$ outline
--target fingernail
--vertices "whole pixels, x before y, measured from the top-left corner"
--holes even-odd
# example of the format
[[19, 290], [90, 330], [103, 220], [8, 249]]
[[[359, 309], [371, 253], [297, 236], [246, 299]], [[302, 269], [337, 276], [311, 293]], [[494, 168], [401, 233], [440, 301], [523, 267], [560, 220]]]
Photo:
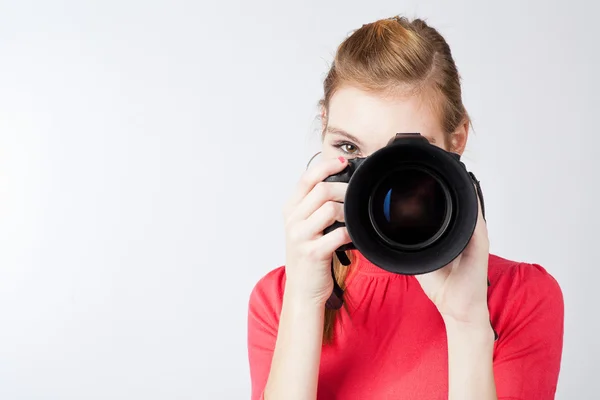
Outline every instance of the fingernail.
[[341, 157], [338, 157], [338, 159], [342, 164], [346, 162], [346, 160], [343, 156], [339, 156]]

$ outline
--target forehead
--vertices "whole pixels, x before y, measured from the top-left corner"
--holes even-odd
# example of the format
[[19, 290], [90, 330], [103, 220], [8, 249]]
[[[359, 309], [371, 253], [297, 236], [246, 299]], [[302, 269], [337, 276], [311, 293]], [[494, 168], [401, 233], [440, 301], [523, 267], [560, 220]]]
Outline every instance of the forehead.
[[413, 95], [386, 95], [379, 93], [370, 92], [351, 86], [342, 86], [330, 99], [327, 122], [328, 128], [342, 130], [354, 136], [367, 146], [379, 148], [385, 146], [391, 137], [398, 133], [419, 133], [436, 142], [442, 142], [444, 137], [438, 119], [433, 110], [428, 99], [423, 96]]

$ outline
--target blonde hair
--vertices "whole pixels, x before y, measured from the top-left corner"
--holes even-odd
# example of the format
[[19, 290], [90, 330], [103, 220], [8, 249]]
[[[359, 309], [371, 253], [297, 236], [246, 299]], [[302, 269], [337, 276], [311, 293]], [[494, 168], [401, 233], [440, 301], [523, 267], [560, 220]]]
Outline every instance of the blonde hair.
[[[439, 32], [420, 19], [410, 20], [404, 17], [396, 16], [364, 25], [356, 30], [339, 45], [331, 67], [323, 83], [324, 96], [319, 103], [323, 118], [323, 136], [327, 125], [327, 112], [330, 100], [337, 90], [344, 84], [354, 85], [364, 90], [388, 95], [401, 94], [420, 95], [429, 102], [439, 119], [448, 144], [451, 135], [462, 124], [470, 121], [462, 100], [460, 77], [448, 44]], [[324, 336], [324, 343], [332, 342], [336, 318], [339, 311], [327, 309], [325, 313]], [[340, 286], [344, 289], [349, 267], [342, 266], [334, 257], [334, 274]]]

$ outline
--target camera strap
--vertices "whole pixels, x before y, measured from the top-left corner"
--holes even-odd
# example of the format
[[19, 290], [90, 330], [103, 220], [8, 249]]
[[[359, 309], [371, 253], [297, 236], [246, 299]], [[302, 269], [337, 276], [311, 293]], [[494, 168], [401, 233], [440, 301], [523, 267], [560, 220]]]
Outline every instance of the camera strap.
[[485, 205], [482, 190], [480, 184], [480, 183], [476, 177], [473, 173], [469, 171], [468, 173], [474, 183], [477, 195], [478, 196], [481, 207], [482, 215], [484, 220], [486, 220], [485, 211]]
[[[328, 299], [326, 303], [326, 308], [337, 310], [343, 306], [343, 297], [344, 291], [339, 285], [335, 276], [334, 261], [332, 257], [331, 267], [331, 271], [333, 283], [333, 289], [332, 293]], [[350, 260], [344, 251], [336, 251], [335, 254], [340, 263], [346, 267], [350, 265]]]

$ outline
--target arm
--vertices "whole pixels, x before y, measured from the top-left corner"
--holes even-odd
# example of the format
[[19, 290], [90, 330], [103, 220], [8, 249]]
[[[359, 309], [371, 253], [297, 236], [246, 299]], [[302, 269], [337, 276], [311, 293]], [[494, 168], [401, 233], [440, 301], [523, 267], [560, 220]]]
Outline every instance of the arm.
[[265, 400], [275, 399], [298, 400], [316, 399], [324, 320], [324, 304], [302, 302], [296, 300], [286, 292], [283, 301], [281, 317], [272, 364], [264, 396]]
[[449, 400], [497, 400], [493, 368], [494, 333], [488, 320], [483, 319], [481, 323], [476, 325], [462, 323], [445, 317], [444, 321], [446, 326], [448, 346], [449, 386]]
[[[323, 182], [327, 177], [340, 171], [347, 166], [347, 159], [328, 160], [306, 171], [295, 193], [285, 207], [284, 213], [286, 232], [286, 251], [285, 284], [279, 285], [277, 290], [269, 295], [260, 289], [265, 283], [259, 283], [253, 292], [250, 303], [249, 334], [250, 365], [253, 385], [253, 399], [280, 400], [316, 400], [324, 321], [325, 304], [333, 289], [333, 282], [330, 269], [334, 251], [342, 245], [350, 241], [346, 227], [341, 227], [323, 235], [324, 230], [336, 221], [344, 222], [343, 204], [347, 183]], [[280, 312], [274, 311], [272, 304], [281, 304]]]
[[248, 345], [252, 391], [251, 400], [278, 399], [315, 399], [321, 350], [324, 312], [324, 305], [296, 300], [290, 291], [283, 291], [286, 284], [284, 269], [280, 268], [266, 275], [255, 287], [250, 296], [248, 320]]
[[480, 318], [481, 323], [467, 325], [448, 318], [444, 318], [447, 330], [449, 365], [449, 399], [550, 400], [554, 400], [560, 367], [563, 343], [564, 321], [564, 306], [562, 292], [554, 278], [538, 265], [522, 264], [513, 272], [502, 279], [512, 279], [513, 285], [503, 285], [505, 289], [493, 292], [494, 302], [504, 306], [491, 316], [500, 338], [494, 343], [493, 331], [485, 318]]

